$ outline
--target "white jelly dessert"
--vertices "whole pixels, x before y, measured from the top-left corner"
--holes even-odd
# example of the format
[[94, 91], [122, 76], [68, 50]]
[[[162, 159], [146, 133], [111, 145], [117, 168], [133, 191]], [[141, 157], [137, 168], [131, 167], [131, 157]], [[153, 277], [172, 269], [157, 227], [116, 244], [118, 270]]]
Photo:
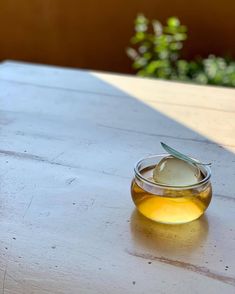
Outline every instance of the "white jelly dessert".
[[164, 158], [156, 165], [156, 166], [153, 171], [153, 180], [157, 183], [169, 185], [174, 186], [186, 186], [195, 184], [201, 181], [203, 177], [201, 172], [197, 165], [190, 163], [172, 156], [168, 156]]

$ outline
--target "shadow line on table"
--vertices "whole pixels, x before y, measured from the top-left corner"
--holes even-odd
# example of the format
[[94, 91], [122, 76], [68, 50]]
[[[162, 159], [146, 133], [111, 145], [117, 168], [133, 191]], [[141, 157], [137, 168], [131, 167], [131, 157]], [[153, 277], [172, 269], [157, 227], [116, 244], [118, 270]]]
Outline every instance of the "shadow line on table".
[[150, 254], [147, 254], [129, 250], [130, 249], [126, 249], [126, 251], [129, 255], [140, 258], [148, 260], [155, 261], [173, 266], [179, 268], [185, 269], [207, 277], [213, 279], [217, 280], [221, 282], [235, 286], [235, 277], [221, 274], [206, 267], [200, 266], [195, 265], [187, 262], [183, 262], [178, 260], [169, 259], [165, 257], [161, 256], [154, 256]]

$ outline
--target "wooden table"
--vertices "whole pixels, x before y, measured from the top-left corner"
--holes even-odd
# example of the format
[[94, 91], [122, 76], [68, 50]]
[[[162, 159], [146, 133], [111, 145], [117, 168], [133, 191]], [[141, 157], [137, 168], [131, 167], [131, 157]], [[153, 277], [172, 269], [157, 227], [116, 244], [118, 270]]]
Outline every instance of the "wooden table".
[[[231, 89], [191, 85], [94, 72], [73, 70], [11, 62], [5, 62], [0, 65], [0, 202], [0, 289], [6, 294], [54, 293], [77, 294], [106, 293], [110, 294], [129, 293], [153, 294], [164, 293], [235, 293], [235, 114], [235, 90]], [[213, 179], [214, 197], [206, 215], [198, 220], [185, 225], [171, 226], [155, 224], [140, 216], [134, 209], [129, 190], [134, 164], [140, 157], [161, 152], [160, 140], [203, 161], [213, 161]]]

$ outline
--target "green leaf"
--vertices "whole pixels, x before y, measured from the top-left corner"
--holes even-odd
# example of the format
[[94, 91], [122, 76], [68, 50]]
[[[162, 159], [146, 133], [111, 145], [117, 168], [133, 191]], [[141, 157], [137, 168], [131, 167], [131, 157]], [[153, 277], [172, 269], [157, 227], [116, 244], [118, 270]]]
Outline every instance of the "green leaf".
[[147, 61], [145, 58], [141, 57], [140, 57], [136, 59], [135, 60], [133, 63], [133, 68], [138, 69], [143, 68], [145, 65], [146, 67]]
[[172, 28], [176, 28], [180, 26], [180, 22], [178, 18], [176, 17], [172, 17], [168, 18], [167, 22], [168, 26]]
[[181, 47], [183, 47], [181, 42], [175, 42], [170, 44], [170, 49], [174, 51], [178, 51], [179, 50], [183, 48]]
[[152, 23], [153, 29], [156, 36], [158, 36], [162, 35], [163, 29], [162, 25], [159, 21], [155, 20], [153, 20]]
[[135, 49], [128, 47], [130, 48], [127, 48], [126, 52], [129, 57], [134, 60], [139, 57], [139, 55]]
[[174, 40], [177, 41], [183, 41], [187, 39], [187, 35], [184, 33], [176, 33], [174, 36]]

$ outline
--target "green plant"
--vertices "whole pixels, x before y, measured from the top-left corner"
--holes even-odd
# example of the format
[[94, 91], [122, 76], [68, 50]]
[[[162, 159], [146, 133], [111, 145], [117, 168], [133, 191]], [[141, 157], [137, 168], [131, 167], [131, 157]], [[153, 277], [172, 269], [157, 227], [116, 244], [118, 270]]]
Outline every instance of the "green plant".
[[218, 85], [235, 87], [235, 62], [221, 57], [217, 57], [213, 55], [209, 55], [207, 59], [196, 59], [191, 61], [187, 61], [180, 58], [184, 42], [187, 38], [187, 27], [181, 24], [179, 19], [175, 17], [168, 18], [166, 25], [164, 26], [157, 20], [152, 20], [151, 22], [142, 14], [137, 16], [135, 23], [135, 34], [131, 39], [131, 44], [135, 46], [127, 49], [127, 54], [133, 61], [133, 68], [137, 70], [137, 74], [142, 76], [185, 81], [191, 81], [197, 83]]

